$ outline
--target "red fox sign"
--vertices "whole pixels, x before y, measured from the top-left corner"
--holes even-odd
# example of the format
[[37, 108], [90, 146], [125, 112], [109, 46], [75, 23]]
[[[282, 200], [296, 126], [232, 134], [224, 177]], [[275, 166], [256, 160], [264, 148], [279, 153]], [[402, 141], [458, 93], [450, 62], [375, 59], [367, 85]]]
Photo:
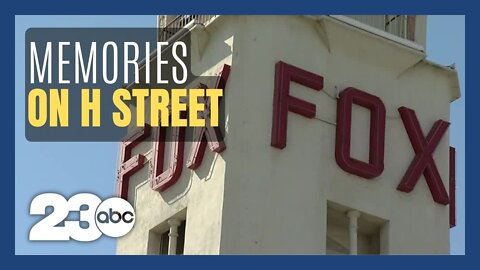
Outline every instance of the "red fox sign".
[[[341, 92], [337, 101], [337, 113], [335, 147], [335, 158], [339, 167], [347, 172], [368, 180], [374, 179], [382, 174], [384, 169], [384, 159], [386, 116], [385, 106], [380, 98], [364, 91], [353, 87], [348, 87]], [[398, 110], [404, 127], [415, 154], [397, 188], [400, 192], [411, 192], [423, 175], [427, 183], [432, 197], [435, 202], [444, 205], [450, 204], [450, 214], [454, 213], [454, 198], [455, 194], [454, 181], [454, 148], [450, 149], [450, 177], [449, 193], [447, 193], [433, 156], [435, 150], [449, 127], [449, 123], [443, 120], [437, 120], [427, 133], [422, 130], [417, 116], [414, 110], [401, 106]], [[307, 87], [315, 91], [322, 91], [324, 84], [324, 78], [319, 75], [280, 61], [275, 66], [271, 139], [271, 146], [280, 149], [287, 147], [288, 113], [292, 112], [312, 119], [316, 114], [316, 105], [309, 102], [290, 95], [290, 83], [294, 82]], [[165, 133], [162, 128], [156, 128], [154, 134], [152, 166], [153, 170], [150, 176], [151, 188], [159, 192], [165, 190], [179, 179], [183, 167], [185, 128], [176, 128], [171, 132], [180, 139], [172, 142], [170, 164], [165, 171], [163, 167], [165, 142]], [[128, 194], [128, 178], [144, 166], [144, 155], [131, 156], [131, 149], [150, 135], [150, 126], [145, 126], [142, 130], [125, 140], [121, 149], [121, 161], [117, 182], [117, 194], [121, 197], [126, 198]], [[365, 107], [370, 113], [369, 150], [368, 160], [358, 160], [350, 155], [351, 138], [352, 114], [353, 105]], [[195, 131], [196, 136], [187, 163], [188, 168], [194, 170], [200, 166], [207, 144], [212, 151], [219, 153], [226, 149], [221, 132], [218, 128], [203, 128]], [[224, 88], [230, 72], [230, 66], [225, 65], [219, 73], [216, 88]], [[451, 217], [450, 223], [453, 227], [456, 221]]]

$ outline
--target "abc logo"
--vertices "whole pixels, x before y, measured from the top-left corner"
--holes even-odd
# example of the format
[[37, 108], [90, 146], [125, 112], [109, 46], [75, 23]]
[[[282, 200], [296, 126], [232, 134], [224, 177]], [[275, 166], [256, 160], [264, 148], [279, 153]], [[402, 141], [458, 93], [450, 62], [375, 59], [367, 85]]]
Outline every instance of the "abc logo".
[[[104, 234], [111, 237], [120, 237], [126, 235], [133, 228], [135, 221], [135, 211], [128, 201], [121, 198], [113, 197], [102, 202], [98, 196], [90, 193], [79, 193], [66, 200], [62, 195], [54, 193], [43, 193], [35, 197], [32, 201], [30, 207], [30, 214], [43, 216], [43, 218], [36, 222], [31, 229], [29, 235], [29, 240], [34, 241], [68, 241], [72, 239], [84, 242], [94, 241]], [[69, 212], [79, 212], [79, 218], [75, 220], [67, 219]], [[46, 210], [48, 206], [53, 207], [53, 211], [48, 215]]]
[[128, 233], [133, 227], [135, 218], [134, 214], [134, 210], [132, 206], [126, 201], [120, 198], [113, 197], [106, 200], [101, 203], [98, 207], [95, 214], [97, 227], [101, 231], [106, 235], [113, 237], [119, 237], [124, 235]]
[[112, 208], [110, 208], [108, 213], [103, 211], [98, 213], [96, 219], [97, 217], [97, 222], [104, 223], [108, 223], [110, 222], [114, 223], [118, 223], [122, 221], [126, 223], [130, 223], [133, 222], [133, 213], [129, 211], [126, 212], [122, 214], [116, 211], [112, 211]]

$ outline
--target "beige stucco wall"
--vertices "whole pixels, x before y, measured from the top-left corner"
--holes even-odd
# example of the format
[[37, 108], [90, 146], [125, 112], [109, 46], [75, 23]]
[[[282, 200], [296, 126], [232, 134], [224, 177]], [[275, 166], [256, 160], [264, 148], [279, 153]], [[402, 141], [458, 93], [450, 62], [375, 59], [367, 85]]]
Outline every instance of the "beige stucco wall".
[[[221, 217], [223, 201], [224, 179], [226, 164], [223, 155], [215, 154], [207, 149], [201, 166], [195, 171], [188, 169], [185, 164], [188, 158], [191, 148], [191, 142], [185, 142], [184, 165], [181, 177], [176, 184], [165, 191], [160, 193], [152, 190], [148, 181], [150, 170], [151, 150], [152, 144], [150, 139], [134, 148], [132, 154], [142, 154], [146, 156], [145, 167], [129, 179], [129, 200], [135, 208], [137, 217], [136, 223], [132, 231], [125, 236], [117, 240], [117, 254], [154, 254], [157, 250], [151, 245], [158, 245], [158, 241], [152, 240], [152, 232], [158, 233], [168, 230], [167, 220], [172, 217], [187, 218], [184, 252], [186, 254], [220, 254]], [[192, 71], [200, 75], [214, 75], [223, 63], [231, 63], [231, 42], [231, 32], [210, 27], [210, 34], [193, 28], [192, 55]], [[169, 143], [164, 152], [169, 156]], [[148, 104], [145, 111], [149, 110]], [[146, 104], [150, 103], [147, 98]]]
[[[311, 17], [295, 16], [221, 16], [203, 30], [195, 29], [193, 47], [194, 70], [212, 72], [223, 63], [231, 64], [232, 68], [225, 93], [227, 119], [225, 139], [228, 149], [220, 155], [207, 151], [202, 167], [194, 172], [184, 167], [181, 180], [165, 192], [153, 192], [146, 182], [148, 168], [137, 174], [131, 179], [129, 199], [133, 201], [137, 212], [137, 222], [132, 232], [118, 240], [117, 254], [146, 254], [149, 231], [186, 207], [187, 220], [185, 254], [324, 254], [326, 250], [326, 218], [327, 200], [389, 221], [382, 230], [383, 240], [382, 252], [392, 254], [445, 254], [449, 252], [448, 207], [434, 203], [423, 176], [412, 193], [398, 192], [396, 188], [413, 157], [414, 153], [397, 110], [402, 105], [415, 110], [425, 134], [437, 119], [449, 120], [449, 104], [453, 97], [451, 77], [444, 70], [421, 61], [426, 56], [422, 53], [328, 18], [315, 19]], [[349, 85], [380, 97], [386, 106], [387, 113], [384, 172], [380, 177], [368, 180], [346, 173], [335, 162], [336, 94]], [[281, 60], [323, 76], [325, 81], [324, 91], [317, 92], [292, 83], [290, 94], [317, 104], [317, 116], [312, 120], [289, 112], [287, 148], [280, 150], [270, 146], [275, 63]], [[352, 156], [366, 161], [368, 154], [368, 110], [354, 107], [352, 134]], [[436, 150], [434, 157], [445, 185], [448, 188], [448, 152], [449, 140], [446, 134]], [[137, 149], [148, 153], [149, 142]], [[187, 156], [191, 146], [187, 142], [185, 150]]]
[[[166, 220], [174, 216], [181, 218], [187, 218], [188, 224], [185, 234], [185, 254], [218, 254], [219, 250], [221, 214], [223, 195], [223, 176], [225, 169], [225, 163], [221, 156], [211, 153], [206, 153], [202, 166], [197, 171], [193, 172], [184, 167], [181, 178], [175, 185], [162, 193], [156, 192], [151, 189], [147, 179], [148, 169], [148, 164], [130, 179], [129, 199], [135, 207], [136, 213], [136, 223], [132, 231], [125, 236], [117, 240], [117, 254], [149, 254], [155, 252], [155, 247], [148, 246], [148, 242], [150, 231], [161, 232], [168, 229]], [[186, 143], [186, 149], [190, 149], [190, 143]], [[151, 159], [151, 153], [147, 152], [147, 158]], [[142, 144], [151, 144], [146, 142]]]

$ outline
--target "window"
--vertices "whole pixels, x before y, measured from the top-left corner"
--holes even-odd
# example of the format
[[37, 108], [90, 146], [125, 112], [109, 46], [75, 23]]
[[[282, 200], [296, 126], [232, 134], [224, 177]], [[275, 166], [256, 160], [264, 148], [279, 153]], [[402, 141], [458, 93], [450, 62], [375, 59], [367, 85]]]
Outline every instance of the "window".
[[160, 245], [159, 252], [160, 255], [168, 255], [168, 251], [169, 235], [168, 237], [169, 231], [167, 231], [163, 233], [162, 232], [159, 244]]
[[[177, 228], [178, 234], [176, 246], [176, 251], [175, 255], [183, 255], [184, 249], [185, 234], [186, 220], [183, 220]], [[159, 254], [162, 255], [168, 255], [169, 240], [170, 240], [169, 236], [170, 230], [168, 230], [161, 234]]]
[[171, 219], [165, 222], [164, 222], [155, 228], [150, 231], [149, 237], [148, 250], [148, 254], [167, 255], [169, 254], [169, 247], [171, 238], [169, 233], [176, 230], [171, 228], [175, 226], [177, 233], [178, 237], [173, 237], [172, 240], [177, 242], [176, 243], [175, 255], [183, 255], [184, 253], [185, 232], [186, 226], [186, 220]]
[[[326, 254], [333, 255], [362, 254], [386, 254], [386, 227], [386, 221], [380, 218], [333, 203], [329, 202], [327, 208], [327, 221]], [[356, 226], [350, 219], [355, 219]], [[356, 243], [351, 243], [351, 241], [356, 241]], [[353, 215], [348, 213], [353, 213]]]

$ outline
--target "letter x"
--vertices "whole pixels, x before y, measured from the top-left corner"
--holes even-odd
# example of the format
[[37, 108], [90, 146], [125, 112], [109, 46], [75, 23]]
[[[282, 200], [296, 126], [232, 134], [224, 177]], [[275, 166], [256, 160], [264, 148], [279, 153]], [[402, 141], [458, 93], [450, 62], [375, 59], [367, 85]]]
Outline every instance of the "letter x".
[[[192, 145], [192, 149], [187, 164], [187, 168], [194, 170], [200, 166], [203, 160], [207, 144], [212, 152], [222, 153], [226, 148], [221, 131], [219, 127], [211, 127], [209, 123], [205, 127], [195, 128], [194, 133], [194, 139]], [[215, 84], [215, 89], [224, 89], [225, 91], [227, 81], [230, 73], [230, 66], [225, 63], [218, 73]], [[198, 113], [205, 120], [209, 119], [210, 108], [209, 110], [210, 101], [205, 98], [201, 98], [201, 102], [205, 103], [205, 113]], [[205, 84], [200, 84], [200, 89], [206, 89], [208, 88]]]
[[400, 107], [398, 110], [413, 148], [415, 153], [415, 156], [405, 174], [397, 189], [404, 192], [410, 192], [413, 190], [421, 175], [423, 173], [431, 193], [434, 201], [440, 204], [447, 205], [449, 202], [449, 197], [444, 186], [436, 165], [432, 155], [449, 126], [448, 122], [441, 120], [437, 120], [426, 137], [424, 135], [414, 110], [404, 107]]

